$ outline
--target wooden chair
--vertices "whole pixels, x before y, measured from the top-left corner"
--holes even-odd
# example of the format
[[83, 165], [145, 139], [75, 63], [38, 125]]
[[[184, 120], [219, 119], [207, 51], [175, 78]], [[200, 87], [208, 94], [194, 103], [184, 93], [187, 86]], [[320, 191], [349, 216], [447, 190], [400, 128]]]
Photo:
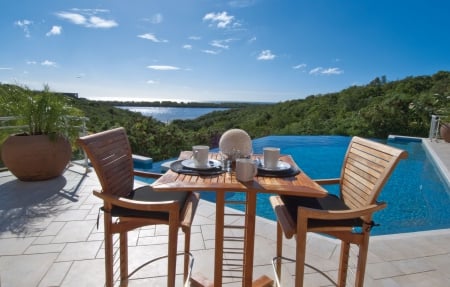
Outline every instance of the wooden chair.
[[[386, 207], [386, 203], [377, 203], [377, 197], [399, 161], [407, 157], [407, 152], [393, 147], [358, 137], [353, 137], [350, 143], [344, 160], [340, 178], [323, 180], [316, 180], [320, 184], [339, 184], [340, 190], [340, 196], [329, 195], [324, 198], [310, 198], [290, 196], [272, 196], [270, 200], [277, 217], [277, 245], [276, 256], [273, 261], [275, 273], [279, 285], [281, 270], [282, 256], [282, 246], [283, 232], [287, 239], [296, 235], [296, 257], [295, 286], [303, 286], [307, 232], [314, 232], [326, 234], [341, 240], [340, 262], [338, 280], [338, 286], [345, 286], [346, 284], [350, 244], [356, 244], [359, 249], [355, 282], [355, 286], [363, 286], [368, 249], [370, 232], [373, 225], [372, 217], [373, 213]], [[360, 230], [355, 231], [355, 227]]]
[[139, 172], [134, 170], [131, 148], [124, 128], [118, 128], [79, 138], [77, 142], [85, 151], [98, 176], [102, 189], [101, 191], [94, 190], [94, 194], [103, 200], [104, 222], [105, 259], [106, 287], [114, 286], [113, 255], [113, 234], [119, 234], [120, 264], [120, 286], [128, 286], [128, 264], [127, 232], [142, 226], [164, 224], [169, 225], [168, 244], [168, 269], [167, 286], [175, 286], [178, 231], [180, 227], [185, 234], [184, 251], [184, 281], [189, 280], [190, 243], [191, 225], [199, 199], [199, 195], [191, 192], [156, 192], [148, 185], [134, 189], [134, 175], [157, 178], [161, 175], [156, 173]]

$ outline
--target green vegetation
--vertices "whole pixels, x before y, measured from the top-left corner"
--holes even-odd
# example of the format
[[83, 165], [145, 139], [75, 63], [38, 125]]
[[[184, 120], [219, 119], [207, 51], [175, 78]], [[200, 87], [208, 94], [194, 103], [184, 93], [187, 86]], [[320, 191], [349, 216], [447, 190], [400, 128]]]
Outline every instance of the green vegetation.
[[[0, 85], [0, 116], [9, 116], [17, 118], [9, 120], [9, 125], [22, 126], [23, 135], [47, 135], [54, 137], [61, 135], [65, 135], [70, 139], [75, 140], [78, 135], [78, 131], [68, 128], [71, 126], [67, 124], [70, 119], [66, 116], [81, 116], [82, 112], [70, 106], [66, 98], [58, 96], [58, 94], [51, 92], [49, 87], [45, 85], [43, 91], [33, 91], [27, 88], [14, 85]], [[6, 135], [3, 134], [2, 138]]]
[[[377, 78], [365, 86], [353, 86], [336, 93], [309, 96], [305, 99], [293, 100], [275, 104], [248, 104], [232, 106], [227, 111], [215, 111], [194, 120], [178, 120], [165, 124], [149, 117], [115, 107], [118, 102], [104, 102], [68, 97], [72, 106], [82, 110], [89, 119], [87, 124], [89, 132], [96, 132], [120, 126], [126, 128], [134, 153], [153, 157], [156, 161], [177, 156], [180, 150], [190, 149], [193, 144], [206, 144], [216, 148], [221, 134], [231, 128], [243, 128], [254, 138], [270, 135], [355, 135], [366, 137], [385, 138], [390, 134], [424, 137], [428, 136], [431, 114], [436, 114], [450, 104], [450, 72], [441, 71], [431, 76], [408, 77], [402, 80], [388, 82], [385, 77]], [[219, 107], [211, 104], [206, 107]], [[125, 105], [137, 105], [130, 102]], [[147, 103], [138, 103], [143, 107]]]

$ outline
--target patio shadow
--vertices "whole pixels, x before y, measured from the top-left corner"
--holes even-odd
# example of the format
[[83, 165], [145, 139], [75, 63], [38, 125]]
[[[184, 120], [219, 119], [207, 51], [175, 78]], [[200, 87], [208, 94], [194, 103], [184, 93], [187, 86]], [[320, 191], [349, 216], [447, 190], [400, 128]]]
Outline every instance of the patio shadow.
[[21, 181], [11, 176], [11, 180], [0, 185], [0, 218], [2, 219], [0, 223], [0, 233], [9, 232], [18, 235], [28, 235], [42, 231], [53, 218], [64, 210], [68, 208], [67, 203], [78, 201], [77, 190], [86, 175], [81, 175], [80, 181], [72, 188], [66, 188], [68, 182], [64, 175], [56, 178], [44, 181], [27, 182]]

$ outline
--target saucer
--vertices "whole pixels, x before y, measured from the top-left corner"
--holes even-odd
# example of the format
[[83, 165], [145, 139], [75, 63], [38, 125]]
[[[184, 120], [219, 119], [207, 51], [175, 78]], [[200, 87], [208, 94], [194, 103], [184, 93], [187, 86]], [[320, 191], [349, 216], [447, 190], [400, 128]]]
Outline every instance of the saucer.
[[205, 170], [216, 169], [220, 167], [221, 166], [221, 162], [213, 159], [208, 160], [208, 165], [199, 167], [195, 165], [195, 161], [191, 159], [186, 159], [188, 160], [184, 160], [181, 162], [182, 166], [183, 166], [190, 169], [199, 170]]
[[264, 167], [263, 160], [260, 165], [259, 164], [258, 169], [265, 171], [285, 171], [291, 168], [291, 165], [288, 163], [281, 161], [279, 161], [276, 168], [268, 168]]

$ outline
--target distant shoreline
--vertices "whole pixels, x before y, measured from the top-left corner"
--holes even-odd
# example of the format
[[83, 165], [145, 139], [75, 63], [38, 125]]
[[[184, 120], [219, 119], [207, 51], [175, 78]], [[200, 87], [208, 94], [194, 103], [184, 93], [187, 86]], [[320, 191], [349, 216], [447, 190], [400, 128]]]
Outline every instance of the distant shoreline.
[[93, 102], [101, 102], [101, 103], [119, 107], [127, 106], [134, 107], [164, 107], [201, 108], [242, 108], [251, 106], [272, 105], [276, 103], [265, 103], [243, 102], [183, 102], [161, 101], [151, 101], [153, 102], [143, 101], [139, 102], [133, 101], [99, 101], [97, 100]]

